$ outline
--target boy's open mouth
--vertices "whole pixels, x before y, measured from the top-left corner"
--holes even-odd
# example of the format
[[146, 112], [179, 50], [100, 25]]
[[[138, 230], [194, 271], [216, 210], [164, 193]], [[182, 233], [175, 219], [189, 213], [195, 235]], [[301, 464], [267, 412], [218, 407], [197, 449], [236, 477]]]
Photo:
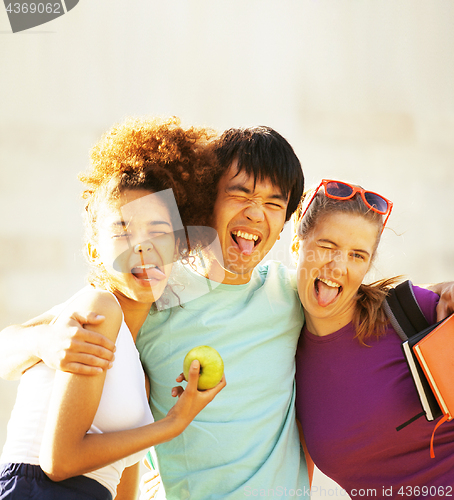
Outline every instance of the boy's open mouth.
[[256, 246], [260, 243], [261, 239], [258, 235], [239, 230], [235, 230], [231, 232], [231, 236], [233, 240], [238, 246], [242, 254], [247, 255], [251, 255], [255, 246]]

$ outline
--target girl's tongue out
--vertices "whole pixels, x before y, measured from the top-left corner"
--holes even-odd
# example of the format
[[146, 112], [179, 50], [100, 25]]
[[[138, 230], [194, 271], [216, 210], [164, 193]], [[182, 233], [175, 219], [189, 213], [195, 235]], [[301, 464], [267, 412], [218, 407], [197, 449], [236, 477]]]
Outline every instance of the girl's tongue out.
[[337, 284], [328, 280], [324, 280], [317, 278], [314, 283], [318, 304], [323, 307], [325, 307], [332, 303], [337, 297], [341, 287]]
[[157, 280], [159, 281], [166, 278], [166, 275], [158, 267], [154, 267], [144, 268], [144, 266], [139, 266], [132, 269], [132, 273], [139, 279], [146, 280]]

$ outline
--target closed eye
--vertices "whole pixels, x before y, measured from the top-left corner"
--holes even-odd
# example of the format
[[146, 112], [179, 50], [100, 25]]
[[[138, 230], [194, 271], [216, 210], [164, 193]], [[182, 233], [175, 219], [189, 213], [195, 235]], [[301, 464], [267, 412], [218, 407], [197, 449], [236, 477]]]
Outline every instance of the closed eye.
[[162, 231], [152, 231], [154, 232], [150, 232], [149, 234], [151, 238], [155, 238], [164, 235], [169, 234], [172, 232]]
[[327, 250], [335, 250], [336, 247], [335, 246], [328, 243], [323, 242], [318, 244], [319, 248]]
[[283, 210], [285, 207], [280, 204], [271, 202], [267, 202], [266, 205], [271, 207], [274, 208]]
[[231, 198], [232, 198], [238, 201], [248, 201], [249, 199], [250, 198], [241, 194], [231, 194]]
[[113, 233], [112, 238], [119, 239], [117, 238], [122, 238], [130, 236], [130, 233], [129, 233], [125, 231], [125, 232], [114, 234]]

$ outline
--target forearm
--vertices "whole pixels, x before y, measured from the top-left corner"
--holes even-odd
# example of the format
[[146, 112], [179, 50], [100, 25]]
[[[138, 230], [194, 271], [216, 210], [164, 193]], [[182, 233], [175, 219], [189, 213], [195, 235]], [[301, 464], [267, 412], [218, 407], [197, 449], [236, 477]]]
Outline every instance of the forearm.
[[20, 325], [13, 325], [6, 328], [0, 332], [0, 377], [9, 380], [19, 379], [23, 372], [40, 361], [38, 343], [38, 336], [42, 333], [39, 331], [47, 325], [40, 325], [32, 327], [28, 327]]
[[75, 440], [72, 435], [65, 436], [64, 443], [61, 437], [53, 448], [42, 447], [40, 458], [40, 465], [47, 475], [54, 481], [58, 481], [98, 469], [130, 455], [147, 449], [158, 444], [169, 441], [181, 433], [187, 426], [189, 422], [184, 419], [179, 420], [168, 416], [161, 420], [139, 428], [103, 434], [87, 434], [80, 440]]
[[443, 282], [441, 283], [417, 285], [423, 288], [425, 288], [432, 291], [438, 295], [440, 296], [446, 284], [447, 283]]

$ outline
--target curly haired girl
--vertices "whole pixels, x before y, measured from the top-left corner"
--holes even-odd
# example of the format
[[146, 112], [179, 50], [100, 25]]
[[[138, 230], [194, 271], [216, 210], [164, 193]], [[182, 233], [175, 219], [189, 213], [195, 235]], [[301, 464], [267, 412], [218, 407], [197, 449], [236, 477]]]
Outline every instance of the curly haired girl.
[[55, 371], [40, 362], [23, 374], [8, 430], [8, 436], [0, 462], [0, 499], [115, 499], [136, 498], [138, 460], [149, 447], [171, 439], [182, 432], [225, 385], [225, 378], [215, 388], [202, 392], [197, 390], [199, 367], [197, 360], [192, 364], [186, 389], [174, 388], [172, 395], [180, 398], [164, 419], [154, 423], [148, 404], [145, 377], [134, 342], [138, 332], [151, 307], [164, 291], [174, 260], [188, 251], [184, 225], [205, 226], [216, 197], [209, 195], [217, 169], [212, 147], [213, 131], [205, 128], [183, 128], [177, 118], [165, 119], [130, 119], [107, 132], [91, 151], [91, 168], [79, 177], [85, 184], [86, 252], [91, 265], [90, 284], [65, 303], [53, 323], [57, 329], [67, 310], [96, 311], [106, 318], [100, 324], [90, 327], [116, 343], [115, 360], [111, 369], [91, 376]]

